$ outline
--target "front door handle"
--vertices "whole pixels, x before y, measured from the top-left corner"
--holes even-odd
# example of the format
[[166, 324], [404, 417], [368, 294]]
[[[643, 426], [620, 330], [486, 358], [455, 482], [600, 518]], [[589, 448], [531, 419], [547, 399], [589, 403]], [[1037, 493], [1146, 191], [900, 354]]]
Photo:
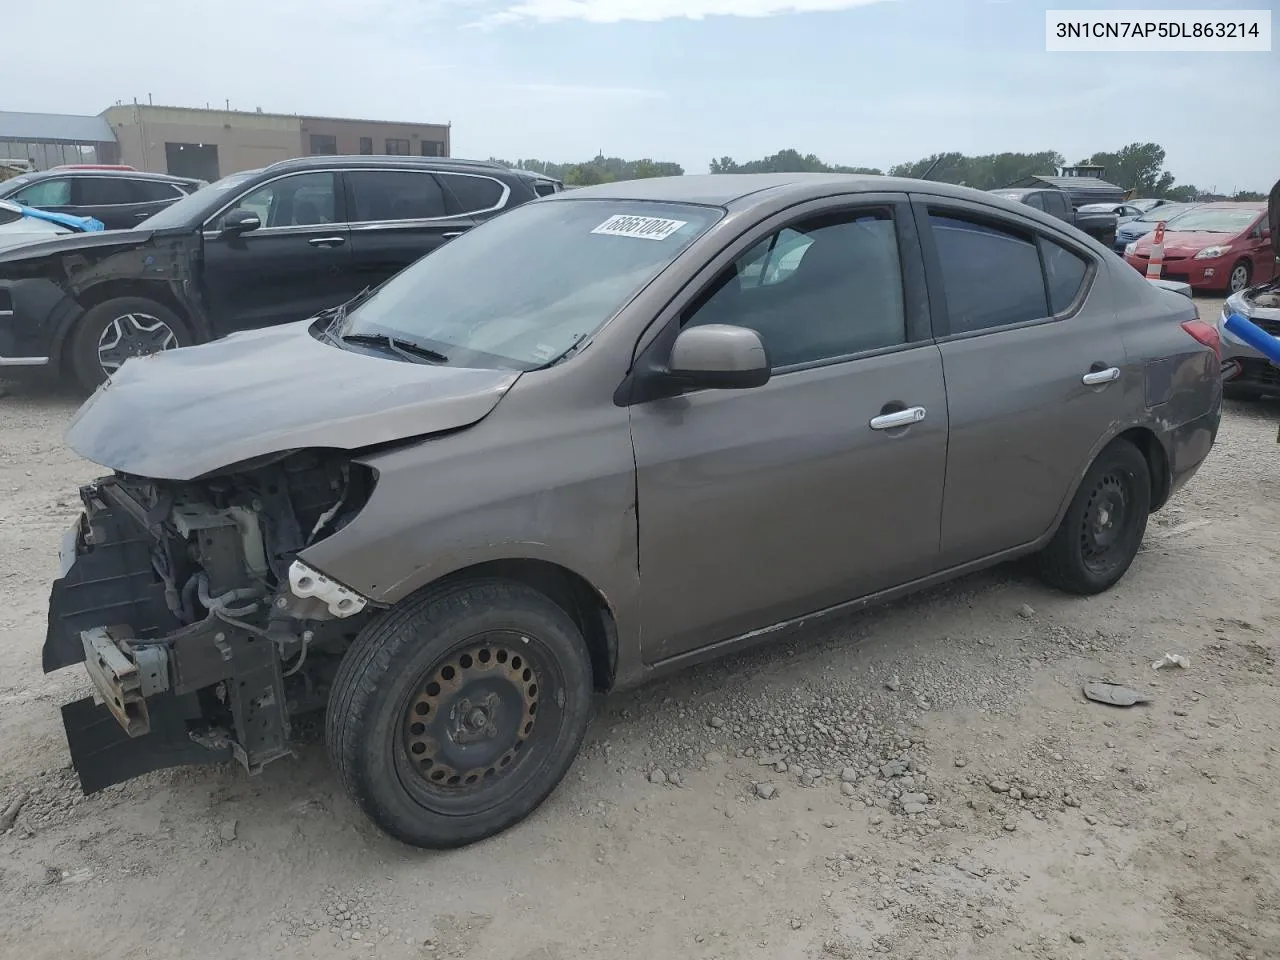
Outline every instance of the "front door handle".
[[331, 236], [329, 237], [320, 237], [309, 239], [308, 243], [313, 246], [318, 247], [328, 247], [339, 246], [345, 243], [345, 237], [341, 236]]
[[141, 212], [139, 213], [135, 213], [135, 218], [140, 220], [145, 219], [153, 215], [151, 212]]
[[447, 240], [452, 239], [458, 237], [462, 235], [464, 231], [453, 231], [451, 232], [446, 232], [442, 234], [442, 238]]
[[880, 415], [871, 419], [869, 424], [872, 430], [888, 430], [905, 427], [922, 421], [926, 415], [926, 409], [921, 406], [914, 406], [902, 410]]
[[1106, 384], [1119, 379], [1121, 375], [1121, 370], [1117, 367], [1111, 367], [1099, 370], [1093, 370], [1083, 375], [1082, 382], [1086, 385], [1092, 386]]

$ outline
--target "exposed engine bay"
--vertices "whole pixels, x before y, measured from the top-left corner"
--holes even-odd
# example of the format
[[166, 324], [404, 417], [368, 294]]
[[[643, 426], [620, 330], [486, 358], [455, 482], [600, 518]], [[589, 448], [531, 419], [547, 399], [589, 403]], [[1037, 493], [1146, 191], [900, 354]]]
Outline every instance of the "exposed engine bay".
[[323, 706], [339, 660], [369, 615], [368, 600], [297, 560], [298, 552], [341, 529], [366, 504], [376, 480], [373, 471], [339, 452], [303, 450], [266, 457], [191, 481], [159, 481], [118, 473], [87, 485], [79, 491], [86, 510], [62, 543], [62, 575], [53, 586], [44, 656], [45, 673], [84, 661], [103, 705], [87, 698], [62, 708], [72, 756], [86, 793], [152, 770], [183, 763], [216, 762], [235, 756], [251, 773], [289, 752], [290, 717]]

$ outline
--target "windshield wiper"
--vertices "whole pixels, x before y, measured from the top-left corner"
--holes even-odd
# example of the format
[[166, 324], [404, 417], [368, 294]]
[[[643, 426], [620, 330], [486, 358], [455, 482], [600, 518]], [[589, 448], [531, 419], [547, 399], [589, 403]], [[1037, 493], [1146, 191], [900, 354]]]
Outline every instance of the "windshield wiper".
[[345, 343], [364, 344], [382, 346], [406, 359], [413, 360], [425, 360], [432, 363], [441, 364], [448, 363], [448, 357], [440, 352], [421, 344], [380, 333], [360, 333], [356, 332], [334, 337]]

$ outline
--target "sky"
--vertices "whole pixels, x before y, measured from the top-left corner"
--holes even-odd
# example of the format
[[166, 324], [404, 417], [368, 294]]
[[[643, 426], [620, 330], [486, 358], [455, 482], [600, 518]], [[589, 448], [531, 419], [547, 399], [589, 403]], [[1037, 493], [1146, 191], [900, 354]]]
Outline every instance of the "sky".
[[[1024, 0], [216, 0], [57, 0], [4, 6], [0, 32], [13, 39], [0, 62], [0, 109], [95, 114], [119, 100], [297, 113], [452, 124], [453, 154], [462, 157], [575, 161], [605, 155], [676, 161], [690, 173], [704, 173], [711, 158], [728, 155], [742, 163], [790, 147], [832, 163], [883, 168], [945, 150], [972, 154], [1057, 149], [1071, 162], [1136, 141], [1155, 141], [1167, 149], [1166, 167], [1182, 182], [1219, 190], [1268, 189], [1280, 176], [1280, 53], [1046, 53], [1045, 9], [1062, 7], [1108, 9], [1119, 5], [1079, 0], [1049, 4]], [[1159, 5], [1127, 0], [1127, 9], [1268, 8], [1275, 0], [1161, 0]]]

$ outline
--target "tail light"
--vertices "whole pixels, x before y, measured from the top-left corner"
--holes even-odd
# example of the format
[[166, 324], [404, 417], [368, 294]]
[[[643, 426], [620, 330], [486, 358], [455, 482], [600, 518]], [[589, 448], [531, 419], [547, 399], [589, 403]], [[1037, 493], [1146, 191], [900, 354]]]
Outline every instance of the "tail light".
[[1183, 322], [1181, 325], [1184, 330], [1197, 341], [1203, 345], [1212, 349], [1216, 356], [1221, 360], [1221, 342], [1218, 330], [1212, 325], [1200, 319]]

